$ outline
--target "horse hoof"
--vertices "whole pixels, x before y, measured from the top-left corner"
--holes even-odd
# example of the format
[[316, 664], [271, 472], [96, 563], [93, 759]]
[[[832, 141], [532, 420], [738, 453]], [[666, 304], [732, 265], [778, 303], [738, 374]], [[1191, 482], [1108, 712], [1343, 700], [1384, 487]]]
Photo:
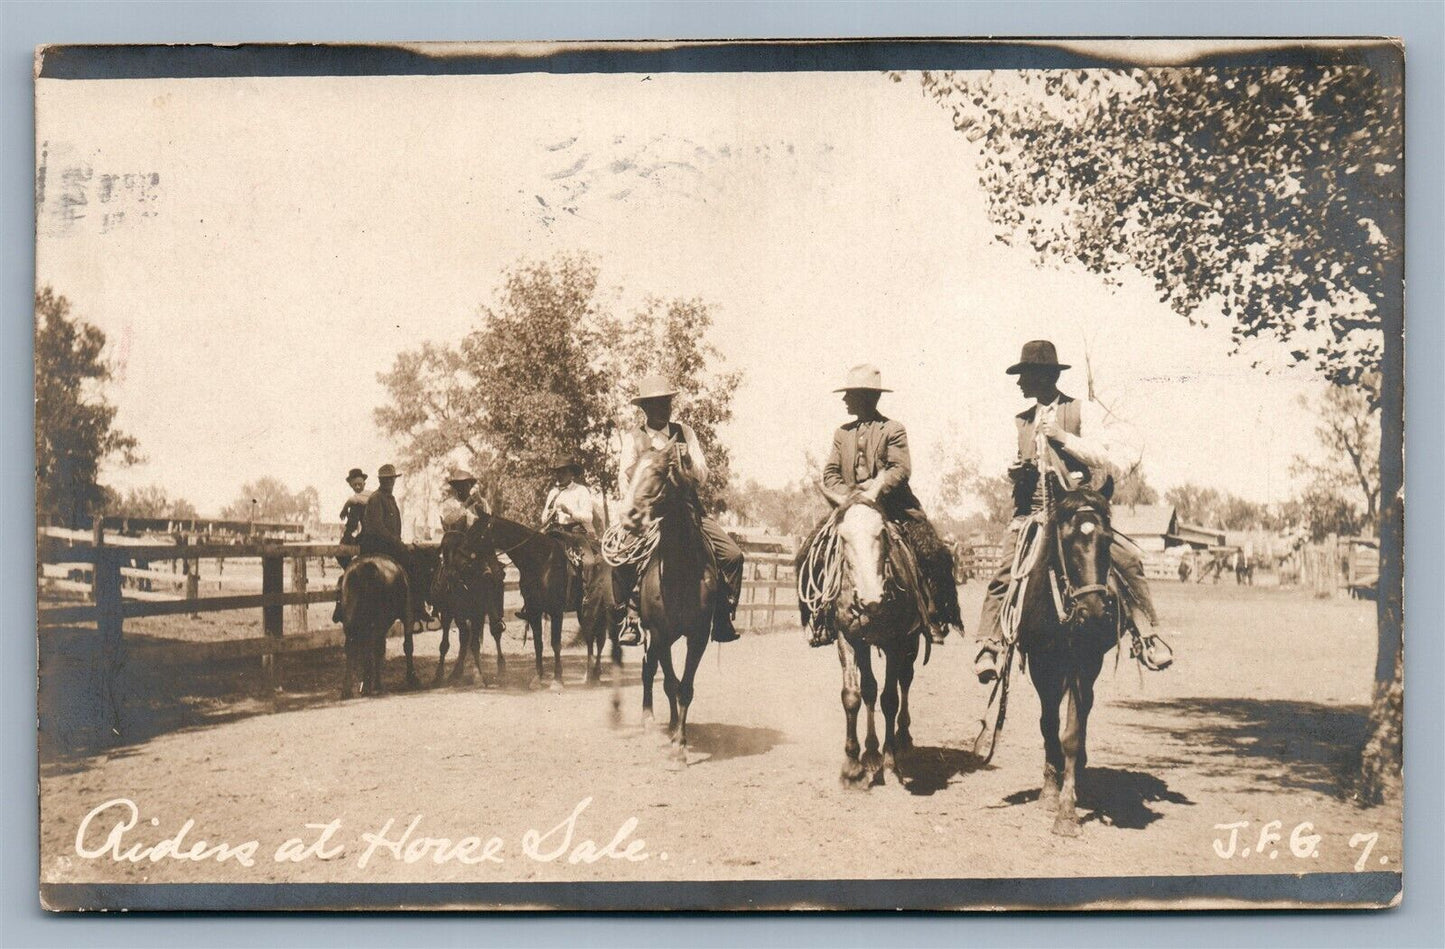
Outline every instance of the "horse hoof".
[[673, 744], [666, 760], [666, 768], [670, 771], [680, 771], [685, 770], [688, 764], [687, 759], [686, 750], [684, 746]]
[[847, 759], [840, 772], [840, 783], [844, 788], [853, 789], [866, 788], [868, 784], [867, 780], [867, 771], [857, 759]]
[[861, 765], [864, 770], [870, 774], [876, 774], [883, 768], [883, 758], [877, 751], [871, 752], [865, 752], [861, 759]]
[[417, 689], [421, 687], [420, 679], [413, 675], [408, 675], [406, 682], [407, 689]]
[[534, 691], [540, 690], [543, 686], [542, 680], [539, 676], [535, 676], [529, 681], [528, 688]]
[[562, 693], [565, 689], [564, 685], [560, 678], [554, 678], [549, 685], [549, 691], [556, 693]]
[[1052, 829], [1054, 835], [1066, 837], [1079, 837], [1081, 834], [1081, 829], [1077, 819], [1070, 819], [1063, 817], [1058, 817], [1055, 822]]

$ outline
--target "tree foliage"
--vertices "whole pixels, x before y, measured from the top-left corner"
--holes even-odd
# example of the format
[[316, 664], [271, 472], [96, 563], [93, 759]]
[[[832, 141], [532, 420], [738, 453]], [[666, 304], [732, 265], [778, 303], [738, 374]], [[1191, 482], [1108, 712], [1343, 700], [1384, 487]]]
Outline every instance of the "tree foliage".
[[264, 476], [242, 485], [238, 497], [223, 509], [221, 518], [246, 522], [253, 518], [259, 521], [286, 521], [313, 525], [319, 521], [319, 493], [315, 487], [309, 486], [293, 493], [283, 482], [273, 476]]
[[556, 457], [576, 454], [591, 485], [615, 493], [618, 428], [639, 422], [641, 415], [627, 402], [639, 374], [662, 371], [680, 391], [674, 416], [694, 425], [714, 473], [705, 497], [715, 508], [726, 495], [729, 457], [716, 432], [731, 416], [731, 400], [739, 374], [714, 371], [721, 357], [708, 339], [713, 313], [703, 301], [650, 299], [639, 311], [624, 319], [610, 312], [599, 289], [600, 270], [588, 257], [563, 255], [544, 262], [520, 262], [504, 274], [494, 304], [480, 309], [478, 325], [455, 345], [428, 343], [398, 356], [391, 370], [379, 376], [390, 399], [374, 412], [378, 426], [401, 446], [400, 465], [408, 473], [436, 470], [450, 461], [468, 464], [497, 508], [525, 520], [540, 509]]
[[1328, 386], [1316, 403], [1301, 395], [1298, 400], [1301, 406], [1314, 412], [1318, 420], [1316, 429], [1321, 454], [1315, 458], [1296, 456], [1291, 471], [1306, 481], [1306, 497], [1343, 499], [1352, 496], [1359, 501], [1364, 513], [1360, 521], [1370, 530], [1375, 530], [1380, 490], [1380, 435], [1379, 416], [1372, 408], [1363, 390], [1341, 386]]
[[74, 528], [103, 509], [108, 494], [99, 479], [101, 466], [112, 459], [128, 465], [138, 461], [136, 440], [113, 427], [117, 409], [105, 399], [105, 386], [113, 374], [104, 357], [106, 337], [101, 330], [72, 314], [70, 302], [47, 286], [38, 290], [35, 297], [34, 357], [35, 363], [35, 484], [37, 513]]
[[1332, 65], [1315, 67], [1099, 69], [1018, 73], [923, 73], [923, 89], [952, 111], [954, 125], [982, 148], [981, 180], [999, 240], [1025, 243], [1043, 259], [1076, 262], [1114, 282], [1129, 267], [1152, 279], [1161, 300], [1193, 321], [1210, 301], [1229, 322], [1236, 346], [1261, 336], [1289, 343], [1294, 360], [1311, 362], [1335, 384], [1363, 384], [1381, 367], [1381, 309], [1402, 255], [1403, 155], [1400, 87], [1362, 66]]
[[116, 498], [106, 506], [106, 513], [130, 518], [167, 519], [179, 520], [197, 518], [197, 512], [193, 504], [184, 498], [171, 498], [164, 487], [155, 484], [129, 489], [124, 495]]

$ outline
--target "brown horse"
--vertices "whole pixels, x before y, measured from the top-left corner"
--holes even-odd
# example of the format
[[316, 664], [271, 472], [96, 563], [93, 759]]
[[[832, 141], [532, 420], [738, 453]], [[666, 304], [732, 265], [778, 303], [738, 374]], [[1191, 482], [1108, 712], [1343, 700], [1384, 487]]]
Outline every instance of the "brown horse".
[[[697, 497], [675, 449], [642, 452], [639, 458], [623, 506], [623, 527], [634, 536], [658, 530], [657, 546], [642, 566], [638, 580], [639, 620], [649, 636], [642, 669], [644, 730], [653, 728], [653, 685], [658, 668], [662, 668], [664, 691], [670, 706], [671, 758], [674, 768], [686, 766], [687, 717], [694, 695], [694, 677], [710, 639], [716, 598], [719, 594], [718, 570], [701, 527]], [[671, 647], [680, 639], [686, 640], [686, 656], [681, 677], [675, 671]]]
[[1120, 602], [1109, 584], [1111, 536], [1109, 499], [1112, 493], [1112, 478], [1098, 491], [1086, 487], [1068, 488], [1052, 473], [1048, 477], [1050, 499], [1034, 542], [1039, 545], [1018, 610], [1018, 644], [1040, 699], [1045, 761], [1040, 802], [1055, 815], [1054, 834], [1078, 836], [1077, 788], [1087, 763], [1087, 725], [1094, 698], [1094, 686], [1107, 651], [1118, 643]]
[[490, 548], [473, 549], [464, 535], [450, 532], [443, 538], [437, 570], [441, 572], [441, 579], [433, 588], [442, 631], [438, 664], [433, 680], [434, 684], [441, 681], [449, 648], [450, 629], [454, 621], [457, 627], [459, 654], [450, 677], [451, 682], [459, 681], [470, 656], [484, 687], [488, 683], [481, 662], [481, 644], [485, 624], [489, 621], [497, 653], [497, 673], [500, 678], [506, 671], [501, 642], [505, 626], [503, 615], [503, 570]]
[[377, 696], [384, 691], [383, 674], [387, 633], [394, 622], [400, 621], [404, 627], [408, 682], [415, 682], [412, 660], [413, 625], [408, 605], [408, 579], [404, 570], [391, 558], [383, 556], [362, 556], [351, 561], [341, 578], [341, 611], [345, 640], [346, 661], [341, 698], [348, 699], [353, 695], [353, 677], [359, 674], [361, 694]]
[[[926, 642], [928, 611], [922, 593], [923, 577], [901, 533], [891, 529], [880, 506], [855, 496], [847, 496], [822, 489], [825, 496], [836, 508], [830, 524], [838, 539], [836, 592], [826, 614], [811, 621], [829, 624], [835, 632], [843, 675], [842, 702], [846, 717], [845, 758], [840, 777], [845, 787], [867, 787], [882, 782], [885, 770], [899, 775], [898, 760], [912, 748], [908, 699], [921, 639]], [[875, 647], [883, 653], [885, 667], [881, 704], [885, 721], [881, 755], [875, 722], [875, 704], [881, 696], [870, 652]], [[859, 710], [867, 705], [867, 734], [861, 757], [857, 731]]]
[[[587, 677], [590, 682], [599, 679], [603, 646], [611, 632], [615, 639], [611, 570], [599, 557], [586, 559], [587, 570], [579, 572], [570, 562], [565, 542], [519, 523], [494, 515], [480, 514], [468, 530], [467, 544], [474, 549], [490, 548], [506, 555], [518, 569], [520, 590], [524, 603], [522, 612], [531, 631], [535, 649], [536, 670], [533, 685], [539, 685], [545, 676], [541, 629], [544, 616], [550, 621], [550, 640], [553, 658], [552, 690], [562, 689], [561, 630], [564, 613], [576, 611], [582, 636], [588, 648]], [[499, 637], [498, 627], [493, 625], [493, 635]]]

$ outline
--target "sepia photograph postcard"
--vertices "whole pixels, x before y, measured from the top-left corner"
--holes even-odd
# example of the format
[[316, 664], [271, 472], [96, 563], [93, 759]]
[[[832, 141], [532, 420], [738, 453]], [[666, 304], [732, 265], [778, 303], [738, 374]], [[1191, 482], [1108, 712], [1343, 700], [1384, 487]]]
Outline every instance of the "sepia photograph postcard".
[[924, 40], [336, 45], [43, 46], [35, 52], [35, 459], [40, 902], [51, 910], [1161, 910], [1395, 907], [1403, 896], [1404, 49], [1396, 39], [1273, 40]]

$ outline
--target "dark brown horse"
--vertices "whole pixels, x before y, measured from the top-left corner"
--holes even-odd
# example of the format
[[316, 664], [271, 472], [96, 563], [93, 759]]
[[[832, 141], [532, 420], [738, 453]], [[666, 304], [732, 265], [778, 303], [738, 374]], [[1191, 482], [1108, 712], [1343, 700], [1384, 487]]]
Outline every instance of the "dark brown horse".
[[501, 643], [505, 625], [503, 614], [504, 577], [502, 568], [490, 547], [474, 548], [459, 532], [448, 532], [443, 539], [436, 568], [441, 576], [439, 582], [432, 587], [442, 633], [438, 663], [433, 682], [441, 682], [449, 649], [450, 628], [455, 621], [457, 627], [459, 652], [450, 677], [451, 682], [459, 681], [470, 656], [484, 687], [488, 683], [481, 662], [481, 643], [485, 624], [489, 621], [497, 653], [497, 671], [499, 678], [504, 674], [505, 666]]
[[1053, 474], [1048, 476], [1050, 497], [1034, 539], [1039, 555], [1032, 558], [1021, 600], [1017, 604], [1017, 641], [1040, 699], [1045, 761], [1040, 802], [1055, 815], [1054, 834], [1078, 836], [1077, 789], [1087, 762], [1087, 725], [1094, 698], [1094, 686], [1107, 651], [1117, 644], [1119, 601], [1109, 584], [1112, 534], [1110, 519], [1111, 478], [1100, 492], [1086, 487], [1068, 488]]
[[[694, 678], [711, 636], [714, 603], [719, 594], [718, 571], [701, 527], [695, 491], [684, 473], [676, 449], [643, 452], [639, 458], [623, 506], [623, 527], [636, 536], [656, 530], [659, 538], [638, 579], [639, 619], [648, 637], [642, 672], [642, 705], [644, 729], [653, 726], [653, 688], [657, 669], [662, 668], [664, 690], [670, 706], [671, 758], [674, 768], [686, 766], [687, 715], [694, 696]], [[686, 640], [686, 655], [681, 677], [675, 672], [672, 647], [680, 639]]]
[[353, 695], [353, 677], [359, 675], [361, 694], [378, 695], [384, 691], [383, 675], [387, 634], [394, 622], [400, 621], [404, 628], [408, 683], [416, 682], [412, 662], [413, 623], [408, 606], [408, 579], [404, 570], [391, 558], [383, 556], [362, 556], [351, 561], [341, 578], [341, 611], [345, 640], [346, 659], [341, 698], [348, 699]]
[[[550, 621], [550, 640], [553, 658], [552, 690], [562, 689], [561, 628], [565, 612], [576, 612], [582, 636], [588, 648], [587, 677], [590, 682], [599, 678], [603, 647], [612, 629], [615, 612], [610, 569], [600, 558], [587, 558], [581, 576], [569, 559], [567, 545], [560, 539], [496, 515], [479, 514], [467, 534], [467, 544], [475, 549], [488, 547], [506, 555], [518, 569], [520, 590], [524, 603], [522, 612], [530, 628], [535, 648], [536, 670], [533, 686], [540, 684], [545, 675], [541, 629], [544, 616]], [[500, 636], [494, 624], [494, 636]]]
[[[926, 641], [928, 611], [922, 597], [922, 577], [901, 533], [890, 529], [883, 511], [874, 503], [822, 489], [835, 508], [830, 529], [836, 532], [838, 545], [832, 568], [838, 572], [829, 615], [817, 618], [835, 629], [843, 675], [842, 702], [846, 717], [845, 758], [840, 777], [845, 786], [865, 788], [882, 781], [885, 770], [899, 775], [898, 759], [912, 749], [908, 697], [921, 641]], [[886, 662], [881, 696], [884, 730], [881, 755], [875, 722], [875, 703], [880, 698], [878, 681], [872, 666], [872, 648], [880, 649]], [[867, 705], [867, 734], [861, 757], [857, 729], [859, 710]]]

